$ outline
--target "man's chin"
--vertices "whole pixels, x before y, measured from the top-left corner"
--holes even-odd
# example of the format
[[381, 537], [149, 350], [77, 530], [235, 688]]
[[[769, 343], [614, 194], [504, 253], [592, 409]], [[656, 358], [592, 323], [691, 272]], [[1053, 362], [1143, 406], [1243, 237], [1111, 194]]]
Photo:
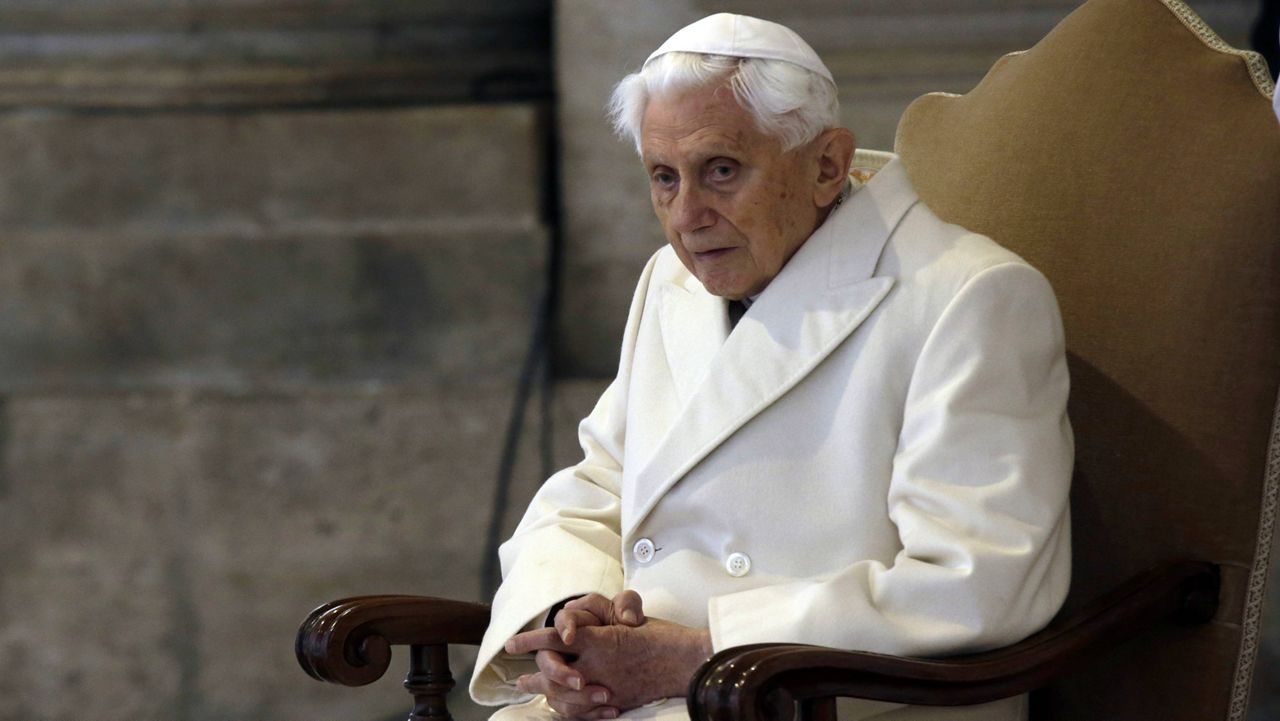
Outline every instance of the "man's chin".
[[693, 274], [710, 294], [730, 300], [742, 300], [758, 293], [763, 289], [767, 282], [762, 282], [756, 274], [748, 271], [740, 273], [735, 270], [721, 266], [710, 268], [694, 263]]
[[708, 286], [704, 282], [704, 288], [712, 295], [723, 298], [729, 301], [739, 301], [749, 297], [751, 293], [738, 289], [724, 289]]
[[733, 286], [725, 284], [714, 278], [709, 278], [700, 276], [696, 276], [707, 292], [715, 296], [733, 300], [734, 290]]

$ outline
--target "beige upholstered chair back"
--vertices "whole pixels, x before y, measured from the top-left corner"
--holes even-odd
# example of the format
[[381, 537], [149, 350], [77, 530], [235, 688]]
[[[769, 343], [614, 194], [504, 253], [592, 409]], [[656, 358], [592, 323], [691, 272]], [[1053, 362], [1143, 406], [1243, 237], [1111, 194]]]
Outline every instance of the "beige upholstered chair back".
[[1073, 490], [1075, 577], [1068, 610], [1157, 562], [1186, 557], [1213, 561], [1224, 566], [1222, 606], [1212, 625], [1155, 632], [1036, 696], [1034, 719], [1201, 721], [1244, 718], [1258, 635], [1268, 550], [1275, 515], [1280, 456], [1275, 417], [1280, 386], [1280, 127], [1270, 105], [1271, 83], [1261, 57], [1226, 47], [1186, 6], [1175, 0], [1089, 0], [1031, 50], [1001, 59], [977, 88], [965, 96], [929, 95], [914, 102], [902, 119], [895, 147], [924, 200], [944, 219], [992, 236], [1043, 270], [1058, 292], [1066, 327], [1073, 384], [1070, 411], [1077, 437], [1077, 467]]

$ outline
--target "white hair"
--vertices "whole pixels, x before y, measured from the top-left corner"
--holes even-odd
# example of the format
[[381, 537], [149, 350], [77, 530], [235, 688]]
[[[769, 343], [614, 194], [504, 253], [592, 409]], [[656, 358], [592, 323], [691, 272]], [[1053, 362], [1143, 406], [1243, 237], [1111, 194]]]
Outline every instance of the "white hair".
[[760, 131], [779, 139], [785, 152], [805, 144], [838, 123], [839, 105], [835, 85], [824, 77], [792, 63], [771, 59], [734, 57], [686, 52], [669, 52], [655, 58], [638, 72], [627, 76], [615, 86], [608, 108], [609, 116], [618, 135], [634, 141], [637, 153], [641, 152], [641, 124], [648, 101], [652, 97], [728, 81], [738, 104], [752, 115]]

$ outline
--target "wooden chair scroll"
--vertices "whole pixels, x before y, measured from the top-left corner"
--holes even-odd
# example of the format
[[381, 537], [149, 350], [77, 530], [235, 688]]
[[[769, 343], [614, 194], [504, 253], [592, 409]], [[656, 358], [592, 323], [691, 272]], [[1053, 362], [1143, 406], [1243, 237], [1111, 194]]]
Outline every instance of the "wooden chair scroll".
[[[691, 718], [710, 721], [789, 721], [798, 701], [803, 721], [832, 721], [835, 717], [834, 696], [848, 696], [909, 704], [958, 705], [982, 703], [1027, 692], [1041, 686], [1107, 648], [1163, 623], [1197, 624], [1209, 621], [1218, 609], [1219, 569], [1210, 563], [1183, 562], [1166, 565], [1135, 578], [1066, 619], [1013, 646], [979, 654], [935, 660], [903, 658], [796, 644], [760, 644], [723, 650], [702, 666], [691, 682], [688, 703]], [[490, 617], [488, 605], [414, 596], [365, 596], [332, 602], [314, 610], [299, 629], [295, 649], [300, 665], [315, 679], [350, 686], [366, 685], [382, 677], [389, 667], [392, 645], [410, 645], [410, 670], [404, 683], [416, 702], [409, 721], [451, 721], [444, 698], [455, 685], [448, 666], [447, 644], [479, 644]]]
[[488, 605], [425, 597], [388, 595], [356, 597], [332, 602], [315, 609], [301, 625], [294, 645], [299, 663], [308, 674], [319, 680], [349, 686], [367, 685], [382, 677], [390, 665], [391, 645], [409, 645], [411, 666], [404, 684], [414, 698], [414, 707], [409, 721], [452, 721], [446, 705], [446, 696], [455, 685], [448, 664], [448, 644], [467, 644], [478, 645], [489, 622], [490, 609]]
[[1136, 577], [1072, 615], [1017, 644], [988, 652], [939, 660], [912, 659], [794, 644], [760, 644], [727, 649], [714, 655], [692, 679], [687, 703], [692, 718], [714, 721], [789, 721], [798, 701], [803, 721], [834, 721], [834, 696], [844, 696], [910, 704], [945, 706], [977, 704], [1025, 693], [1044, 685], [1102, 651], [1162, 623], [1198, 624], [1210, 621], [1218, 609], [1219, 569], [1210, 563], [1182, 562], [1166, 565]]

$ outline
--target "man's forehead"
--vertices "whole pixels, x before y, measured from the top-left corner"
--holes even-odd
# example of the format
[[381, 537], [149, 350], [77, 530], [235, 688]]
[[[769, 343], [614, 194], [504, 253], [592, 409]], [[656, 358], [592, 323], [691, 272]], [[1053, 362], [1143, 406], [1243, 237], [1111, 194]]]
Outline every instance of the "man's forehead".
[[641, 128], [642, 153], [646, 160], [659, 159], [673, 152], [705, 154], [741, 152], [758, 139], [753, 117], [730, 97], [712, 97], [708, 94], [695, 94], [677, 98], [654, 98], [646, 109]]

